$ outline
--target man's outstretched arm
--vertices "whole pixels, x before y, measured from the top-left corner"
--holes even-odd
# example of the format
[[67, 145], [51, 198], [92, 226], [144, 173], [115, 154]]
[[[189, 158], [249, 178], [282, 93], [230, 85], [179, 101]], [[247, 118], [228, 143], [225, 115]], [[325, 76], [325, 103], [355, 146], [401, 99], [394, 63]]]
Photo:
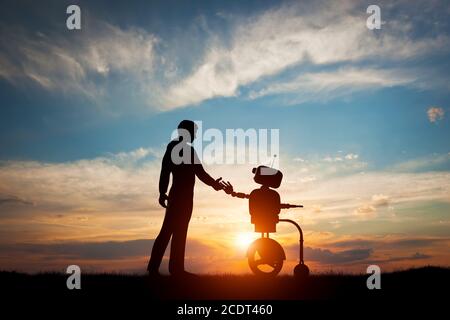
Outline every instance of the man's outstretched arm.
[[221, 190], [223, 188], [220, 182], [222, 178], [221, 177], [215, 180], [205, 171], [202, 165], [203, 164], [195, 164], [195, 173], [198, 178], [204, 183], [212, 187], [217, 191], [217, 190]]
[[220, 182], [222, 178], [221, 177], [215, 180], [205, 171], [201, 162], [196, 152], [192, 148], [193, 152], [193, 157], [195, 172], [196, 176], [204, 183], [212, 187], [217, 191], [222, 189], [223, 187], [221, 183]]

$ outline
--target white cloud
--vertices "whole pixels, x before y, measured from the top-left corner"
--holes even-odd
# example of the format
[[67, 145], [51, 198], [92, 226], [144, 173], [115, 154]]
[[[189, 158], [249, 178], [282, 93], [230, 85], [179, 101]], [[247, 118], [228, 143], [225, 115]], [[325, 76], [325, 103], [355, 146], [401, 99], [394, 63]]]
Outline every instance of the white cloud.
[[387, 206], [389, 203], [390, 199], [388, 196], [381, 194], [377, 194], [373, 195], [370, 202], [365, 204], [361, 205], [355, 209], [353, 213], [360, 218], [375, 218], [377, 215], [377, 208]]
[[350, 153], [346, 155], [345, 158], [345, 159], [350, 160], [354, 160], [359, 158], [359, 155], [357, 154]]
[[[152, 196], [156, 200], [157, 187], [152, 185], [150, 181], [157, 181], [159, 174], [158, 169], [160, 154], [150, 149], [141, 148], [127, 153], [120, 153], [92, 159], [84, 159], [63, 163], [49, 163], [30, 161], [14, 161], [3, 163], [0, 167], [0, 194], [9, 194], [29, 202], [33, 203], [37, 206], [51, 210], [77, 210], [81, 209], [86, 212], [90, 208], [112, 212], [118, 210], [137, 210], [151, 207], [149, 200]], [[141, 160], [146, 160], [142, 163], [137, 162]], [[148, 159], [150, 155], [154, 158]]]
[[369, 218], [374, 218], [376, 215], [376, 209], [374, 206], [370, 205], [363, 205], [354, 210], [354, 214], [360, 217]]
[[[416, 80], [417, 71], [406, 73], [400, 70], [385, 70], [375, 67], [361, 68], [361, 62], [388, 61], [403, 61], [425, 54], [441, 52], [450, 46], [447, 35], [418, 38], [413, 37], [413, 22], [402, 16], [383, 25], [383, 32], [379, 33], [368, 30], [365, 22], [366, 14], [355, 1], [342, 1], [338, 7], [332, 0], [285, 5], [249, 16], [222, 16], [225, 32], [219, 33], [207, 29], [207, 24], [203, 23], [209, 37], [204, 50], [200, 49], [194, 54], [177, 47], [191, 35], [187, 32], [177, 34], [171, 39], [162, 39], [149, 31], [133, 27], [123, 28], [100, 21], [91, 21], [82, 32], [71, 36], [27, 31], [13, 26], [4, 28], [0, 35], [0, 77], [18, 85], [23, 85], [27, 80], [48, 91], [80, 94], [95, 100], [110, 98], [113, 102], [119, 98], [128, 101], [137, 97], [137, 104], [164, 110], [196, 104], [211, 98], [238, 96], [242, 87], [255, 85], [249, 97], [283, 93], [300, 93], [299, 99], [315, 99], [318, 94], [325, 99], [359, 90], [410, 84]], [[309, 72], [295, 76], [289, 81], [278, 79], [282, 71], [304, 66], [323, 66], [337, 63], [351, 66], [331, 71]]]
[[348, 68], [348, 67], [332, 71], [324, 72], [308, 73], [301, 75], [290, 81], [272, 84], [256, 92], [250, 92], [250, 98], [256, 98], [267, 95], [288, 93], [296, 96], [296, 102], [315, 100], [324, 100], [346, 95], [356, 91], [375, 89], [410, 84], [416, 80], [415, 76], [403, 74], [399, 70], [364, 69]]
[[428, 118], [431, 123], [434, 123], [444, 118], [445, 112], [443, 108], [439, 107], [430, 107], [427, 112]]
[[[286, 202], [301, 203], [305, 205], [305, 210], [312, 213], [304, 216], [304, 223], [322, 223], [321, 226], [327, 225], [330, 220], [336, 220], [358, 218], [371, 218], [396, 219], [395, 211], [405, 206], [410, 208], [409, 212], [413, 214], [417, 203], [445, 202], [450, 204], [450, 174], [446, 171], [435, 171], [415, 172], [415, 166], [408, 172], [400, 163], [398, 167], [404, 168], [398, 171], [391, 169], [383, 171], [374, 171], [364, 162], [359, 159], [343, 161], [327, 161], [322, 158], [314, 158], [302, 157], [306, 160], [302, 163], [281, 161], [285, 180], [282, 184], [279, 191]], [[312, 214], [315, 205], [321, 205], [321, 215]], [[310, 176], [315, 176], [315, 181], [303, 182]]]
[[0, 47], [4, 48], [4, 52], [0, 57], [0, 76], [15, 84], [21, 83], [24, 79], [36, 84], [47, 90], [54, 91], [61, 91], [72, 94], [81, 94], [92, 99], [97, 99], [103, 95], [109, 76], [115, 74], [120, 74], [124, 83], [131, 81], [139, 88], [139, 81], [147, 82], [154, 68], [156, 37], [150, 33], [138, 28], [123, 29], [101, 21], [96, 21], [80, 34], [72, 36], [68, 42], [66, 35], [46, 34], [39, 32], [32, 34], [20, 28], [5, 28], [1, 34]]
[[296, 191], [292, 185], [293, 192], [301, 192], [303, 201], [315, 203], [318, 201], [324, 205], [322, 211], [328, 211], [329, 215], [322, 215], [321, 218], [326, 219], [348, 216], [349, 211], [363, 207], [359, 212], [368, 212], [371, 206], [374, 210], [369, 211], [375, 211], [377, 207], [392, 205], [410, 205], [415, 202], [430, 201], [435, 201], [450, 202], [450, 175], [446, 172], [408, 173], [369, 172], [362, 174], [355, 173], [342, 176], [332, 177], [318, 179], [315, 183], [309, 184], [305, 187], [297, 185]]
[[[360, 157], [359, 156], [358, 154], [350, 153], [343, 156], [343, 157], [339, 155], [337, 156], [327, 156], [323, 158], [323, 161], [328, 162], [338, 162], [346, 160], [356, 160]], [[338, 153], [342, 153], [340, 150]]]
[[389, 196], [382, 194], [376, 194], [372, 196], [372, 204], [377, 207], [380, 206], [384, 206], [388, 205], [390, 200]]
[[[143, 210], [152, 210], [156, 204], [161, 156], [161, 151], [141, 148], [133, 151], [63, 163], [48, 163], [29, 161], [15, 161], [2, 163], [0, 167], [0, 194], [32, 204], [37, 211], [100, 211], [107, 213], [118, 211]], [[411, 203], [417, 201], [450, 201], [450, 175], [446, 172], [425, 172], [421, 173], [390, 171], [367, 171], [367, 164], [358, 159], [333, 162], [304, 158], [303, 162], [281, 159], [282, 170], [285, 177], [279, 191], [286, 202], [303, 203], [307, 206], [321, 205], [321, 219], [328, 219], [331, 212], [333, 218], [347, 215], [363, 205], [378, 207]], [[212, 191], [209, 187], [199, 183], [196, 187], [199, 195], [207, 194], [209, 196], [196, 199], [197, 214], [203, 214], [219, 224], [225, 219], [247, 219], [240, 213], [247, 210], [245, 201], [232, 201], [223, 194]], [[252, 180], [251, 165], [236, 166], [230, 171], [228, 165], [206, 166], [213, 177], [220, 176], [233, 183], [237, 192], [249, 192], [258, 186]], [[211, 202], [215, 203], [216, 208], [211, 212]], [[237, 212], [230, 216], [229, 212]]]
[[300, 182], [302, 183], [306, 183], [311, 182], [316, 180], [316, 177], [314, 176], [305, 176], [307, 177], [300, 178]]
[[[133, 151], [62, 163], [52, 163], [25, 161], [2, 162], [0, 166], [0, 187], [2, 232], [8, 232], [0, 241], [23, 241], [66, 239], [110, 239], [114, 238], [129, 239], [157, 234], [165, 211], [157, 205], [161, 151], [141, 148]], [[339, 221], [342, 226], [353, 219], [368, 218], [386, 218], [386, 211], [392, 206], [396, 209], [407, 205], [412, 213], [417, 202], [450, 202], [450, 176], [447, 171], [416, 173], [369, 171], [365, 163], [358, 159], [348, 161], [328, 162], [303, 156], [304, 162], [280, 159], [285, 179], [278, 190], [284, 203], [304, 204], [302, 211], [291, 210], [283, 213], [283, 217], [298, 219], [300, 213], [304, 211], [301, 218], [304, 225], [319, 224], [327, 231], [331, 221]], [[242, 199], [232, 198], [221, 192], [216, 192], [202, 183], [197, 183], [195, 193], [193, 222], [191, 226], [192, 234], [207, 239], [214, 237], [218, 242], [225, 241], [238, 231], [252, 231], [248, 213], [248, 202]], [[232, 169], [228, 165], [206, 166], [206, 170], [214, 177], [222, 177], [233, 184], [235, 191], [248, 193], [259, 186], [253, 182], [252, 165], [234, 165]], [[24, 233], [19, 230], [25, 227], [31, 232]], [[388, 218], [396, 218], [389, 212]], [[8, 225], [16, 226], [9, 231]]]
[[[411, 58], [429, 52], [439, 51], [446, 47], [449, 41], [444, 35], [433, 38], [412, 39], [409, 33], [410, 22], [404, 21], [398, 22], [392, 21], [379, 35], [366, 29], [365, 16], [358, 11], [354, 2], [348, 1], [343, 5], [337, 6], [332, 2], [316, 4], [313, 9], [306, 10], [300, 5], [291, 5], [268, 11], [245, 20], [237, 21], [229, 45], [212, 41], [203, 59], [191, 74], [171, 87], [165, 98], [166, 108], [172, 108], [197, 103], [210, 98], [223, 96], [227, 97], [237, 95], [239, 87], [252, 83], [262, 78], [279, 73], [285, 69], [303, 63], [310, 63], [320, 65], [342, 62], [354, 62], [376, 57], [390, 60]], [[337, 79], [342, 74], [336, 74], [334, 78], [329, 74], [310, 75], [305, 86], [322, 85], [318, 80], [329, 80], [327, 86], [338, 87], [341, 82], [347, 86], [358, 84], [365, 86], [382, 84], [388, 86], [403, 84], [411, 80], [396, 76], [386, 71], [370, 70], [362, 74], [356, 71], [346, 82], [346, 77]], [[287, 83], [280, 87], [274, 86], [279, 90], [292, 90]]]
[[442, 168], [450, 163], [450, 153], [445, 154], [435, 154], [419, 158], [409, 160], [392, 166], [389, 170], [396, 172], [403, 172], [426, 171], [434, 170]]

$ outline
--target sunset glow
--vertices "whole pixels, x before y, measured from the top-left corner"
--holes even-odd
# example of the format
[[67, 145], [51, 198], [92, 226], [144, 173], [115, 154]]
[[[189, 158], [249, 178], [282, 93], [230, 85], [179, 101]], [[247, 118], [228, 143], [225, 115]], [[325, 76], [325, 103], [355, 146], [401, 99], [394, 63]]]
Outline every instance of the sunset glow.
[[243, 249], [247, 249], [250, 244], [257, 238], [257, 235], [250, 233], [240, 233], [236, 235], [235, 243], [238, 248]]

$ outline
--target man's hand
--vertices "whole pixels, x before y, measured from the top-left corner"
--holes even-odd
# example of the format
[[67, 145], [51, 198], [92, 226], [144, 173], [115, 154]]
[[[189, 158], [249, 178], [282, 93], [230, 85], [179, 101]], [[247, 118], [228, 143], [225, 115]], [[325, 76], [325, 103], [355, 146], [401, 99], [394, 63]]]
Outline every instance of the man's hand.
[[212, 187], [217, 191], [222, 190], [224, 186], [223, 186], [221, 182], [222, 178], [221, 176], [220, 178], [216, 179], [214, 185]]
[[159, 199], [159, 201], [158, 199], [160, 205], [165, 208], [167, 208], [167, 206], [166, 201], [168, 200], [168, 196], [165, 194], [160, 194]]

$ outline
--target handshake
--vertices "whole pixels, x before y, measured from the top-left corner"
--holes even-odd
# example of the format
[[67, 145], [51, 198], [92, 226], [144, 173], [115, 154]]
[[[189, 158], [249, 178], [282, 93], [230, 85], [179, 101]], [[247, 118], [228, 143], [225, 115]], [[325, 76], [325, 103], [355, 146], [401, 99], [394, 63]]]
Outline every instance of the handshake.
[[223, 182], [221, 177], [215, 180], [215, 184], [211, 186], [217, 191], [223, 190], [228, 194], [232, 194], [233, 192], [233, 187], [229, 181], [225, 182], [224, 180]]
[[[221, 177], [217, 179], [216, 179], [212, 185], [211, 186], [217, 191], [223, 190], [228, 194], [232, 194], [233, 192], [233, 187], [230, 182], [223, 182]], [[164, 208], [167, 208], [168, 195], [164, 194], [161, 193], [158, 200], [159, 204]]]

